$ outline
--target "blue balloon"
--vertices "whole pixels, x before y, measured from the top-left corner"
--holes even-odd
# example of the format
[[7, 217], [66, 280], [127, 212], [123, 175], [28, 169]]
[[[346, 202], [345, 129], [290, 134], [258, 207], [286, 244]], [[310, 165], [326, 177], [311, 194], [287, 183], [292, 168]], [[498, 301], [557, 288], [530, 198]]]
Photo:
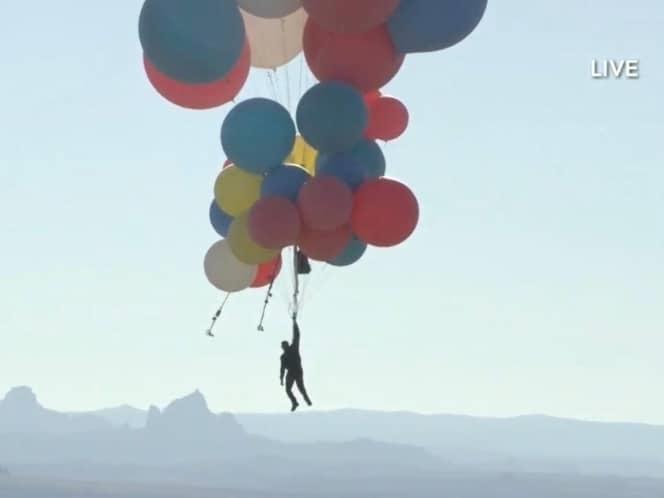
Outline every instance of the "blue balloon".
[[233, 217], [227, 214], [222, 210], [220, 209], [215, 200], [213, 200], [210, 206], [209, 213], [209, 218], [212, 226], [217, 233], [223, 238], [227, 237], [230, 226], [233, 221]]
[[330, 81], [315, 85], [304, 94], [298, 105], [296, 115], [297, 125], [303, 138], [313, 147], [321, 153], [334, 153], [343, 151], [351, 148], [362, 139], [368, 124], [368, 111], [362, 95], [353, 87], [345, 83]]
[[349, 266], [357, 262], [363, 256], [367, 249], [367, 245], [355, 237], [353, 237], [341, 254], [328, 263], [334, 266]]
[[240, 103], [233, 108], [224, 120], [221, 131], [221, 140], [223, 149], [229, 159], [238, 167], [255, 174], [262, 174], [280, 165], [292, 150], [295, 142], [296, 134], [295, 125], [287, 109], [277, 102], [266, 98], [253, 98]]
[[450, 47], [458, 43], [468, 36], [478, 25], [482, 19], [487, 7], [488, 0], [402, 0], [399, 6], [388, 22], [388, 29], [397, 50], [404, 54], [442, 50]]
[[351, 190], [356, 191], [363, 183], [369, 179], [367, 170], [352, 159], [338, 156], [333, 156], [333, 158], [317, 166], [316, 176], [332, 176], [337, 178], [347, 185]]
[[309, 173], [304, 169], [298, 166], [292, 165], [283, 165], [271, 170], [266, 176], [261, 187], [261, 197], [279, 196], [287, 198], [295, 203], [302, 187], [310, 177]]
[[330, 161], [350, 161], [365, 169], [367, 174], [367, 178], [378, 178], [384, 176], [386, 172], [386, 163], [384, 155], [382, 151], [376, 142], [369, 140], [363, 140], [353, 148], [345, 152], [334, 154], [319, 154], [317, 161], [317, 170], [321, 168], [325, 169], [325, 164]]
[[208, 83], [222, 79], [231, 71], [241, 56], [246, 40], [246, 34], [243, 19], [235, 0], [146, 0], [143, 5], [139, 20], [139, 37], [145, 56], [159, 71], [172, 78], [181, 82], [193, 84]]

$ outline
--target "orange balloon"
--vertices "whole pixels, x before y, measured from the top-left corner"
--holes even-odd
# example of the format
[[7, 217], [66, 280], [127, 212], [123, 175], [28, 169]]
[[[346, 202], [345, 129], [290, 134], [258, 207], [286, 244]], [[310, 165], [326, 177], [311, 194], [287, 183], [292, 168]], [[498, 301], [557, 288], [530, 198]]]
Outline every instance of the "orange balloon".
[[282, 257], [280, 253], [274, 260], [260, 264], [258, 268], [256, 276], [251, 286], [253, 288], [257, 288], [266, 286], [273, 282], [280, 273], [282, 266]]
[[408, 110], [404, 104], [396, 98], [390, 97], [381, 97], [376, 99], [369, 104], [369, 123], [364, 136], [372, 141], [378, 139], [387, 141], [395, 139], [399, 137], [404, 133], [408, 126], [409, 120], [409, 115]]
[[380, 90], [372, 90], [364, 95], [364, 100], [368, 107], [374, 102], [382, 96], [382, 94]]

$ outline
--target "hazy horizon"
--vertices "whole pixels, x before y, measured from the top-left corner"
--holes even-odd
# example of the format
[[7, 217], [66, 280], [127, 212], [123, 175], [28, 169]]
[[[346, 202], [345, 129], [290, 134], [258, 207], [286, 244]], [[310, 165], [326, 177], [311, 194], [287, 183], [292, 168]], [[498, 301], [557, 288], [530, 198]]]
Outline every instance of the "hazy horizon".
[[451, 416], [427, 417], [406, 413], [345, 411], [263, 415], [212, 413], [202, 392], [171, 401], [166, 407], [140, 414], [127, 410], [72, 414], [43, 409], [34, 393], [20, 387], [0, 401], [0, 494], [9, 498], [90, 498], [98, 495], [139, 498], [162, 496], [198, 498], [210, 496], [317, 498], [382, 496], [386, 497], [415, 496], [423, 498], [438, 498], [441, 488], [457, 498], [528, 498], [532, 496], [558, 498], [657, 498], [664, 490], [664, 427], [635, 424], [608, 424], [523, 416], [509, 420]]
[[[544, 413], [538, 413], [534, 412], [509, 415], [480, 415], [471, 413], [439, 412], [431, 412], [402, 409], [373, 409], [360, 406], [341, 406], [334, 408], [300, 408], [295, 415], [316, 415], [346, 412], [387, 414], [399, 415], [436, 416], [465, 417], [474, 419], [499, 420], [513, 420], [527, 418], [542, 418], [586, 423], [636, 425], [658, 427], [664, 428], [664, 424], [651, 423], [628, 420], [589, 419], [568, 417], [561, 417]], [[47, 405], [42, 401], [43, 397], [41, 393], [26, 385], [12, 386], [7, 392], [0, 392], [0, 402], [11, 392], [17, 389], [27, 388], [34, 393], [41, 407], [60, 413], [74, 414], [93, 414], [110, 410], [126, 408], [143, 412], [147, 414], [152, 407], [163, 410], [176, 401], [187, 398], [198, 393], [202, 395], [212, 413], [227, 413], [237, 416], [288, 416], [288, 410], [279, 409], [269, 410], [236, 411], [220, 406], [210, 406], [208, 393], [198, 389], [188, 392], [176, 393], [172, 398], [159, 403], [148, 402], [144, 405], [137, 405], [124, 402], [114, 405], [105, 405], [81, 409], [72, 409]]]
[[[399, 140], [384, 146], [388, 174], [409, 183], [421, 201], [422, 222], [411, 240], [393, 250], [370, 250], [358, 264], [346, 269], [330, 268], [314, 274], [305, 294], [302, 347], [306, 380], [316, 411], [343, 408], [500, 416], [538, 414], [584, 420], [625, 421], [664, 425], [664, 398], [655, 394], [664, 377], [664, 306], [664, 194], [662, 33], [664, 3], [648, 0], [631, 3], [609, 0], [600, 5], [564, 0], [549, 8], [516, 0], [491, 1], [484, 20], [472, 36], [450, 51], [412, 56], [385, 92], [403, 99], [411, 113], [410, 129]], [[162, 100], [146, 82], [136, 24], [142, 0], [109, 3], [71, 2], [12, 3], [4, 9], [3, 77], [0, 81], [0, 223], [4, 234], [0, 270], [0, 394], [17, 385], [31, 385], [44, 405], [62, 411], [84, 411], [128, 404], [139, 408], [159, 405], [200, 388], [214, 411], [286, 413], [290, 406], [279, 383], [279, 342], [290, 336], [286, 286], [280, 285], [268, 310], [264, 333], [256, 332], [265, 290], [248, 292], [230, 299], [213, 341], [203, 334], [222, 297], [206, 282], [201, 261], [216, 237], [207, 219], [213, 183], [223, 160], [218, 130], [229, 107], [202, 113], [180, 110]], [[642, 78], [632, 81], [598, 81], [591, 78], [592, 59], [639, 58]], [[267, 93], [266, 74], [254, 71], [241, 98]]]

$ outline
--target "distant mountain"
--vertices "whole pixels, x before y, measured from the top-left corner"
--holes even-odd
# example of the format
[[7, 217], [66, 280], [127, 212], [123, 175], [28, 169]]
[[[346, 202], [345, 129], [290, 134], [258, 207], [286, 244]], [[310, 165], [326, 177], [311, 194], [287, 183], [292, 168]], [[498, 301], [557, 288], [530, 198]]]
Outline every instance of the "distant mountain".
[[[522, 458], [555, 460], [586, 459], [601, 459], [607, 466], [616, 461], [618, 466], [624, 466], [626, 460], [631, 460], [636, 465], [648, 463], [664, 467], [664, 426], [630, 423], [607, 423], [583, 421], [536, 415], [507, 418], [491, 418], [454, 415], [424, 415], [406, 412], [385, 412], [354, 410], [339, 410], [326, 412], [303, 412], [295, 414], [235, 414], [236, 419], [249, 433], [288, 443], [341, 442], [365, 438], [391, 443], [419, 446], [460, 462], [491, 462]], [[147, 420], [147, 412], [133, 408], [127, 411], [134, 421]], [[119, 417], [105, 419], [118, 427], [130, 420]], [[104, 411], [94, 412], [103, 416]]]
[[[287, 443], [337, 443], [365, 438], [388, 443], [421, 447], [446, 460], [458, 464], [509, 471], [584, 472], [635, 475], [664, 476], [664, 427], [640, 424], [587, 422], [542, 416], [525, 416], [510, 418], [485, 418], [450, 415], [423, 415], [405, 412], [377, 412], [357, 410], [339, 410], [328, 412], [307, 412], [294, 414], [241, 414], [235, 416], [248, 433]], [[148, 420], [147, 412], [134, 409], [130, 412], [133, 418]], [[116, 418], [113, 422], [118, 427], [126, 422]]]
[[123, 405], [119, 407], [105, 409], [89, 412], [90, 415], [94, 415], [102, 418], [115, 427], [127, 427], [135, 429], [143, 428], [146, 425], [148, 412], [145, 410], [138, 409], [128, 405]]
[[353, 410], [301, 413], [294, 416], [275, 414], [242, 414], [236, 416], [247, 432], [287, 442], [305, 442], [316, 441], [339, 442], [362, 436], [390, 443], [416, 445], [460, 464], [485, 465], [513, 470], [615, 473], [619, 474], [664, 476], [664, 427], [638, 424], [585, 422], [542, 416], [526, 416], [511, 418], [485, 418], [445, 415], [422, 415], [404, 412], [389, 413]]
[[[197, 465], [195, 473], [208, 479], [250, 479], [247, 469], [258, 466], [264, 479], [282, 479], [288, 468], [301, 467], [316, 473], [354, 472], [380, 468], [380, 474], [397, 474], [405, 468], [411, 473], [447, 472], [474, 469], [503, 472], [583, 473], [664, 477], [664, 427], [644, 425], [586, 422], [541, 416], [528, 416], [503, 419], [445, 415], [421, 415], [403, 412], [392, 413], [351, 410], [289, 414], [215, 414], [209, 408], [203, 395], [197, 391], [173, 402], [162, 410], [153, 406], [146, 412], [129, 407], [86, 414], [63, 414], [41, 407], [30, 388], [13, 389], [0, 404], [0, 461], [14, 470], [17, 464], [42, 468], [69, 461], [68, 468], [89, 474], [101, 466], [105, 469], [97, 477], [104, 480], [108, 468]], [[83, 461], [88, 463], [85, 471], [72, 464]], [[132, 416], [132, 423], [122, 415]]]
[[162, 411], [155, 407], [150, 408], [146, 426], [142, 429], [116, 428], [100, 416], [64, 414], [42, 408], [31, 390], [23, 387], [12, 390], [0, 404], [0, 461], [22, 463], [43, 463], [49, 461], [85, 460], [95, 462], [132, 463], [165, 463], [190, 459], [194, 460], [217, 459], [221, 448], [234, 445], [244, 449], [251, 442], [264, 440], [258, 436], [248, 436], [231, 414], [213, 414], [209, 409], [201, 393], [197, 392], [173, 402]]
[[[442, 463], [424, 450], [410, 446], [384, 443], [365, 439], [336, 443], [286, 443], [247, 433], [233, 415], [226, 413], [216, 414], [211, 412], [203, 395], [198, 391], [174, 401], [162, 410], [152, 406], [148, 411], [145, 427], [134, 430], [126, 425], [117, 427], [94, 415], [65, 415], [43, 408], [29, 389], [21, 388], [10, 393], [0, 405], [0, 412], [6, 414], [0, 427], [0, 461], [23, 475], [27, 473], [59, 479], [78, 479], [82, 476], [98, 480], [117, 480], [131, 474], [132, 479], [151, 481], [195, 482], [223, 486], [258, 486], [264, 489], [273, 485], [290, 486], [294, 469], [308, 476], [398, 475], [402, 473], [419, 476], [432, 475], [440, 470]], [[82, 430], [76, 427], [76, 420], [83, 421], [82, 427], [92, 427], [96, 430]], [[59, 429], [44, 431], [42, 425]]]
[[0, 403], [0, 433], [28, 433], [65, 434], [108, 430], [111, 426], [104, 418], [88, 414], [65, 414], [46, 409], [39, 404], [35, 395], [29, 387], [18, 387], [11, 390]]

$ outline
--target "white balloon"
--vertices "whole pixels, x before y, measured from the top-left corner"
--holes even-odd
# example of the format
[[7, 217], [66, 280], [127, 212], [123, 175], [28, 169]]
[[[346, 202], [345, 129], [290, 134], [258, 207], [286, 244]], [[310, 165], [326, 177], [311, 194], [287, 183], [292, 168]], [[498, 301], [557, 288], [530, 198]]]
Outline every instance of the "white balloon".
[[302, 6], [301, 0], [237, 0], [239, 7], [243, 10], [255, 16], [263, 18], [283, 18], [293, 13]]
[[300, 8], [286, 17], [274, 19], [258, 17], [241, 9], [241, 13], [244, 19], [246, 32], [251, 51], [251, 66], [259, 68], [274, 69], [287, 63], [296, 57], [303, 50], [303, 35], [306, 22], [308, 17], [304, 9]]
[[211, 284], [220, 290], [227, 292], [237, 292], [245, 289], [251, 286], [256, 276], [258, 268], [257, 265], [250, 265], [240, 262], [233, 254], [227, 240], [220, 240], [211, 246], [205, 257], [204, 264], [204, 268], [206, 276]]

